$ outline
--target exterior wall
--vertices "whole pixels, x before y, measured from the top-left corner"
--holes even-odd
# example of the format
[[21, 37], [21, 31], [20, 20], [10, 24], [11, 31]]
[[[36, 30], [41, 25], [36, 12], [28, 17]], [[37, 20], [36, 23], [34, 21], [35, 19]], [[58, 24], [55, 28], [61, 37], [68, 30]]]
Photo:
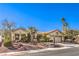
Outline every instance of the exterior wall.
[[3, 31], [0, 31], [0, 43], [3, 39], [4, 41]]
[[11, 37], [12, 41], [16, 39], [15, 38], [13, 31], [11, 34]]
[[2, 36], [0, 34], [0, 42], [2, 42]]

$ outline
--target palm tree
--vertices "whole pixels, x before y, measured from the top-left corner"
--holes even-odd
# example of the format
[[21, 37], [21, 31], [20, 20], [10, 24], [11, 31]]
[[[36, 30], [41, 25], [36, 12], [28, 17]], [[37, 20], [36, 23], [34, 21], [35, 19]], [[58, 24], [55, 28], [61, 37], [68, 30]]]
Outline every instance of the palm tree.
[[62, 18], [61, 20], [63, 25], [62, 30], [63, 28], [63, 34], [65, 34], [61, 36], [63, 36], [65, 40], [64, 40], [65, 42], [66, 38], [69, 34], [68, 35], [69, 28], [68, 24], [65, 19], [66, 18]]
[[65, 19], [66, 18], [62, 18], [61, 20], [63, 25], [63, 32], [66, 32], [68, 29], [68, 24]]
[[34, 27], [29, 27], [29, 31], [31, 42], [32, 43], [36, 41], [37, 39], [37, 29]]

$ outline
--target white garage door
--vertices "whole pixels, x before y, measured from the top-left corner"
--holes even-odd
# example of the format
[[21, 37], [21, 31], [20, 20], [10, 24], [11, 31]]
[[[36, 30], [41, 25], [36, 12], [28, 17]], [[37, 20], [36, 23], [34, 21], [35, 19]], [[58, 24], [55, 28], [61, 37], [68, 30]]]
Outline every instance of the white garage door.
[[60, 43], [61, 41], [61, 37], [55, 37], [55, 41], [56, 43]]

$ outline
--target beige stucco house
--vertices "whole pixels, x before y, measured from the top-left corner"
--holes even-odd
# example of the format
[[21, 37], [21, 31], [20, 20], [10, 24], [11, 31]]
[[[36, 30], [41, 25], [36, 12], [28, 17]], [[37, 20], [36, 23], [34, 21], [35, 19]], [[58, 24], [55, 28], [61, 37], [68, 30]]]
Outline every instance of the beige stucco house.
[[[27, 33], [26, 29], [19, 28], [19, 29], [14, 30], [11, 32], [11, 36], [13, 37], [11, 37], [13, 41], [16, 41], [14, 40], [19, 41], [23, 39], [26, 39], [27, 35]], [[23, 38], [24, 37], [26, 38]]]
[[[41, 34], [46, 34], [49, 39], [50, 37], [49, 41], [50, 40], [54, 41], [55, 38], [55, 42], [59, 43], [63, 41], [64, 41], [64, 37], [61, 35], [63, 35], [61, 31], [57, 30], [52, 30], [54, 31], [45, 32], [41, 32]], [[23, 29], [19, 28], [21, 29], [17, 29], [13, 31], [12, 32], [12, 40], [18, 40], [19, 41], [23, 39], [22, 36], [23, 36], [27, 37], [27, 33], [26, 29]], [[39, 40], [43, 40], [45, 39], [41, 39]], [[23, 38], [26, 39], [28, 38]]]
[[[39, 34], [46, 34], [46, 35], [49, 39], [50, 40], [54, 41], [55, 38], [55, 42], [59, 42], [57, 43], [64, 41], [64, 37], [61, 35], [63, 35], [61, 31], [57, 30], [51, 30], [53, 31], [45, 32], [36, 32]], [[11, 35], [12, 42], [13, 41], [19, 41], [25, 39], [27, 40], [27, 34], [28, 34], [27, 30], [22, 28], [17, 28], [19, 29], [12, 30]], [[43, 40], [45, 39], [41, 39], [39, 40]], [[2, 35], [2, 32], [1, 33]], [[2, 37], [1, 38], [2, 40]]]

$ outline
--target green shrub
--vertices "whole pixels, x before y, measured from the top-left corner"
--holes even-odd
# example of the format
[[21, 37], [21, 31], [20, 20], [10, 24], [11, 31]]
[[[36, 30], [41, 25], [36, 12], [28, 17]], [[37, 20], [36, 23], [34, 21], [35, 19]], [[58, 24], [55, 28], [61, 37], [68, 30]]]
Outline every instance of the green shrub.
[[49, 38], [47, 36], [43, 36], [43, 40], [44, 38], [43, 42], [49, 42]]
[[5, 35], [4, 44], [5, 47], [10, 47], [11, 45], [11, 41], [10, 37], [6, 36]]

